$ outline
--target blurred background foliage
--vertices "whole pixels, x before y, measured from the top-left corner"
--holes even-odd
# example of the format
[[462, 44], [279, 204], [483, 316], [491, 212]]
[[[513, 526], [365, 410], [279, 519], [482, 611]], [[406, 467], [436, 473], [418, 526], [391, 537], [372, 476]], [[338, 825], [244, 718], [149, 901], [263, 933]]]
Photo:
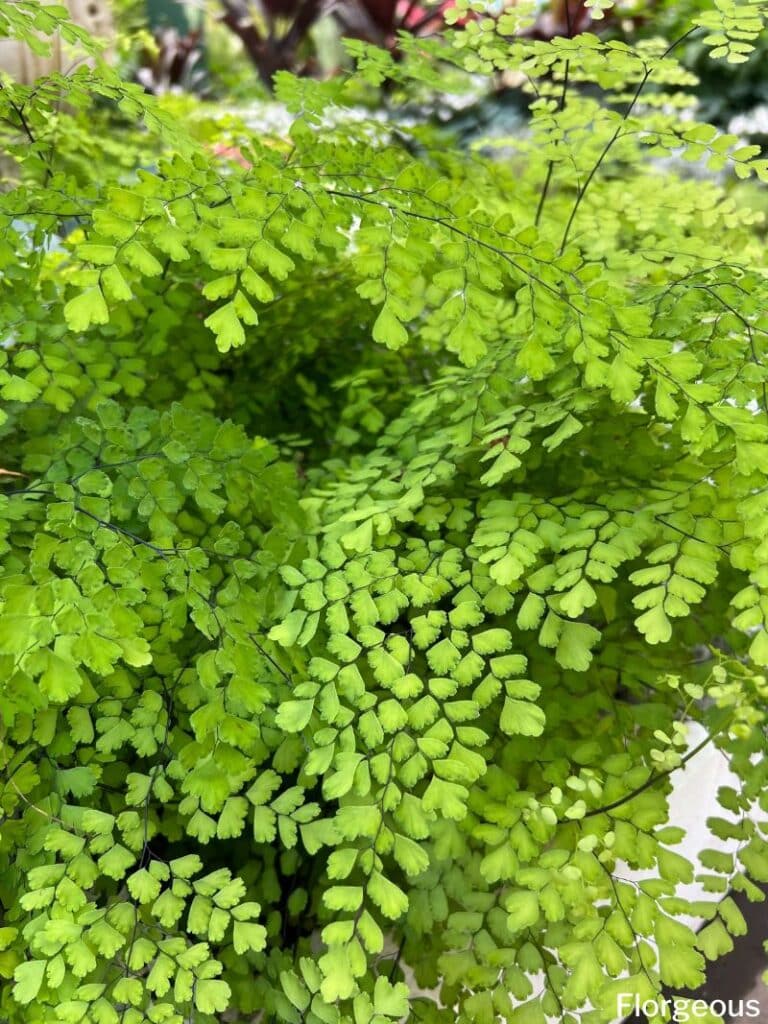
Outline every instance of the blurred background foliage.
[[[118, 33], [117, 50], [122, 69], [152, 93], [167, 96], [191, 95], [221, 101], [236, 114], [257, 105], [259, 118], [267, 123], [280, 112], [270, 108], [273, 75], [281, 69], [322, 79], [345, 72], [349, 65], [349, 39], [369, 42], [398, 54], [400, 32], [407, 31], [426, 40], [442, 32], [444, 14], [454, 0], [111, 0]], [[442, 91], [410, 88], [408, 96], [387, 81], [376, 95], [360, 96], [361, 105], [379, 107], [388, 114], [448, 127], [467, 144], [524, 130], [530, 96], [523, 81], [498, 76], [491, 86], [466, 81], [460, 89], [454, 81]], [[768, 40], [763, 39], [750, 59], [740, 64], [707, 61], [705, 44], [695, 38], [684, 41], [676, 52], [699, 82], [688, 87], [698, 106], [697, 116], [762, 146], [768, 143]], [[662, 36], [671, 41], [681, 38], [692, 18], [710, 5], [704, 0], [638, 0], [618, 4], [603, 16], [598, 3], [575, 0], [538, 0], [531, 35], [542, 39], [588, 32], [625, 40]], [[488, 0], [488, 14], [493, 17], [504, 11], [504, 2]], [[181, 108], [190, 117], [190, 105]]]

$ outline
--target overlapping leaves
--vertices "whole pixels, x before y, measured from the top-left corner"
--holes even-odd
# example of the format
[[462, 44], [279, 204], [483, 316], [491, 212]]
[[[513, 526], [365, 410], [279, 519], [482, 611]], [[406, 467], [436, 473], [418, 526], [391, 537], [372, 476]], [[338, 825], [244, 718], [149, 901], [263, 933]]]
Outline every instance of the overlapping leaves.
[[[219, 163], [193, 145], [122, 181], [45, 163], [57, 81], [25, 124], [36, 137], [23, 182], [4, 196], [6, 285], [0, 391], [7, 456], [0, 500], [3, 699], [0, 975], [9, 1020], [141, 1024], [263, 1015], [292, 1024], [529, 1020], [615, 1017], [617, 991], [651, 999], [661, 986], [693, 987], [744, 926], [729, 890], [757, 898], [768, 871], [764, 833], [766, 649], [766, 286], [754, 213], [722, 188], [650, 169], [645, 156], [686, 145], [690, 155], [764, 177], [757, 155], [677, 115], [663, 97], [643, 106], [632, 96], [647, 77], [669, 92], [685, 78], [663, 46], [624, 48], [595, 39], [508, 42], [504, 24], [478, 23], [456, 36], [452, 60], [473, 69], [520, 67], [540, 86], [528, 140], [517, 140], [508, 164], [450, 150], [422, 132], [406, 145], [376, 122], [344, 123], [345, 84], [282, 80], [279, 93], [298, 113], [290, 142], [248, 140], [248, 168]], [[673, 773], [696, 758], [685, 731], [694, 717], [734, 770], [698, 865], [681, 856], [666, 802]], [[67, 86], [81, 101], [91, 91], [147, 110], [150, 129], [165, 130], [151, 103], [95, 70]], [[729, 57], [747, 52], [758, 4], [719, 11]], [[65, 214], [80, 218], [61, 255], [35, 250]], [[611, 103], [581, 98], [561, 88], [567, 75], [599, 85]], [[18, 134], [31, 93], [10, 95], [9, 121]], [[696, 876], [707, 897], [692, 903], [677, 890]], [[412, 998], [403, 965], [434, 998]], [[678, 918], [686, 913], [709, 922], [698, 936]], [[420, 74], [414, 53], [399, 78]], [[651, 876], [630, 882], [625, 865]], [[363, 53], [373, 79], [383, 68]]]

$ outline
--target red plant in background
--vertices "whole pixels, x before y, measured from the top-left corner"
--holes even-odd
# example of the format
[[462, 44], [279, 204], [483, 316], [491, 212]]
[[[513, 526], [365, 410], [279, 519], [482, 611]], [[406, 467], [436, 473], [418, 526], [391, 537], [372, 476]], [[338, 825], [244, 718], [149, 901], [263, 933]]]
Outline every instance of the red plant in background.
[[403, 29], [416, 35], [439, 30], [444, 22], [444, 12], [451, 8], [455, 7], [455, 0], [448, 0], [433, 7], [425, 8], [409, 0], [398, 0], [395, 11], [395, 19]]
[[301, 74], [313, 73], [314, 65], [311, 58], [300, 59], [299, 52], [311, 28], [322, 14], [330, 12], [339, 24], [343, 35], [363, 39], [389, 49], [396, 49], [398, 31], [406, 30], [415, 35], [434, 33], [443, 27], [443, 12], [455, 4], [455, 0], [444, 0], [440, 3], [423, 5], [414, 0], [334, 0], [330, 4], [325, 0], [261, 0], [259, 6], [264, 28], [260, 25], [249, 0], [218, 0], [222, 9], [221, 21], [239, 37], [245, 50], [263, 82], [269, 87], [275, 71], [287, 68]]
[[[300, 49], [313, 25], [323, 13], [331, 13], [339, 24], [343, 35], [368, 41], [394, 51], [397, 47], [398, 32], [404, 30], [416, 35], [434, 34], [442, 29], [444, 12], [455, 5], [455, 0], [423, 4], [415, 0], [329, 0], [286, 0], [260, 0], [260, 10], [265, 29], [257, 23], [249, 0], [218, 0], [223, 10], [221, 21], [240, 37], [247, 53], [265, 85], [271, 87], [272, 76], [277, 70], [288, 69], [301, 74], [311, 74], [315, 70], [312, 58], [300, 58]], [[554, 0], [539, 15], [527, 35], [546, 40], [558, 36], [574, 36], [597, 25], [604, 26], [610, 19], [610, 15], [595, 23], [590, 10], [582, 0]], [[516, 0], [507, 0], [513, 6]], [[458, 23], [464, 23], [471, 14]]]
[[222, 142], [211, 144], [210, 149], [214, 155], [237, 164], [246, 169], [252, 168], [252, 164], [242, 153], [239, 147], [235, 145], [229, 145]]
[[[369, 41], [391, 48], [396, 47], [397, 33], [404, 30], [418, 36], [440, 31], [444, 24], [444, 11], [455, 6], [455, 0], [446, 0], [440, 3], [423, 6], [415, 0], [358, 0], [358, 4], [367, 14], [375, 29], [374, 33], [368, 33]], [[344, 14], [343, 7], [340, 14], [343, 21]]]
[[[543, 40], [549, 40], [557, 36], [572, 37], [588, 30], [594, 26], [594, 19], [589, 8], [580, 0], [559, 0], [550, 4], [548, 8], [540, 13], [531, 29], [525, 34], [530, 37]], [[604, 23], [608, 19], [604, 17], [598, 24]]]

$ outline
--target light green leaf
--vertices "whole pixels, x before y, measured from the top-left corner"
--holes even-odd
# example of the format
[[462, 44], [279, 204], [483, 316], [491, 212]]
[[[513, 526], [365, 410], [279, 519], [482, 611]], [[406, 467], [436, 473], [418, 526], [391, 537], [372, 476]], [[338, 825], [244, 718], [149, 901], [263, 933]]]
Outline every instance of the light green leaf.
[[231, 996], [231, 991], [229, 986], [224, 980], [213, 979], [209, 980], [197, 980], [195, 987], [195, 1005], [201, 1013], [209, 1014], [222, 1013], [227, 1009]]
[[42, 985], [46, 966], [46, 962], [42, 960], [31, 960], [17, 966], [14, 972], [14, 982], [13, 995], [15, 1000], [22, 1005], [26, 1005], [32, 1002], [38, 994]]
[[85, 331], [94, 324], [101, 325], [109, 323], [109, 312], [100, 288], [94, 287], [86, 290], [69, 300], [64, 307], [64, 316], [70, 329], [77, 332]]
[[516, 735], [538, 736], [543, 732], [546, 720], [543, 710], [538, 706], [527, 701], [506, 697], [501, 716], [500, 723], [501, 730], [507, 735]]
[[507, 912], [507, 925], [510, 931], [515, 934], [533, 926], [538, 921], [539, 915], [538, 901], [535, 893], [525, 890], [519, 890], [508, 895], [505, 900], [505, 908]]
[[299, 732], [306, 727], [311, 717], [314, 706], [314, 700], [300, 700], [286, 701], [279, 706], [275, 720], [276, 727], [288, 732]]

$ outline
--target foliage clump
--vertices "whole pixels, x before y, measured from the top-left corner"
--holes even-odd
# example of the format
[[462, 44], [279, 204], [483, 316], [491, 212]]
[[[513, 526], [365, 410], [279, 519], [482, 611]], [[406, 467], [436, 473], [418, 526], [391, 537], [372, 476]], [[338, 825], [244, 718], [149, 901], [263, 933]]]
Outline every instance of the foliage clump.
[[[401, 1019], [473, 1023], [613, 1020], [619, 995], [692, 987], [745, 926], [730, 891], [758, 899], [767, 876], [765, 719], [768, 594], [768, 307], [759, 218], [734, 190], [663, 172], [652, 158], [674, 152], [765, 182], [768, 164], [756, 150], [691, 119], [676, 89], [690, 81], [667, 44], [606, 42], [588, 34], [542, 42], [517, 36], [519, 9], [497, 21], [473, 20], [435, 43], [403, 41], [404, 60], [357, 43], [359, 80], [436, 83], [442, 61], [476, 73], [522, 70], [534, 95], [530, 136], [509, 140], [503, 160], [453, 150], [439, 134], [341, 117], [351, 84], [278, 77], [277, 94], [296, 113], [289, 141], [258, 138], [235, 126], [242, 162], [218, 160], [157, 105], [98, 66], [28, 88], [4, 81], [0, 96], [14, 179], [0, 198], [2, 462], [0, 505], [2, 714], [0, 1012], [11, 1024], [203, 1024], [217, 1020], [374, 1024]], [[699, 720], [739, 781], [720, 790], [712, 843], [693, 863], [674, 849], [683, 837], [666, 804], [673, 774], [696, 762], [685, 741], [688, 720]], [[741, 58], [762, 27], [766, 4], [719, 4], [702, 29], [721, 56]], [[118, 166], [82, 158], [90, 129], [118, 116], [142, 116], [150, 134], [126, 139]], [[9, 31], [46, 31], [35, 5], [0, 3]], [[680, 888], [696, 876], [709, 896], [693, 903]], [[698, 936], [679, 918], [689, 913], [708, 920]], [[107, 114], [89, 107], [94, 93], [120, 109]], [[628, 881], [625, 866], [650, 872], [648, 881]]]

